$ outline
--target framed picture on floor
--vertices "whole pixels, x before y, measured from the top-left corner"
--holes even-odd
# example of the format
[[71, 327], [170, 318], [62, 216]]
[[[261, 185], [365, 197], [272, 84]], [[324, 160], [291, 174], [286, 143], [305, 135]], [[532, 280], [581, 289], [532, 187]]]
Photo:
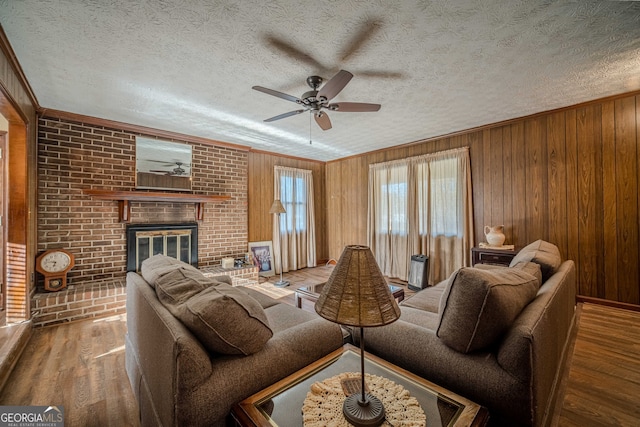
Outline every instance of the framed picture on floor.
[[249, 242], [248, 245], [253, 260], [253, 264], [259, 268], [259, 275], [265, 277], [269, 277], [274, 275], [273, 252], [272, 241], [263, 241], [259, 242]]

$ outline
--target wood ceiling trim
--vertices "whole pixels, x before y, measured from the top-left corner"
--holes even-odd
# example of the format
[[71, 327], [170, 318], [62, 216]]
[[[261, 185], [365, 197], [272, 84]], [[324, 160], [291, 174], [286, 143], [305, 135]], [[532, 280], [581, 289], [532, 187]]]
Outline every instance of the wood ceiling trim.
[[250, 149], [251, 153], [259, 154], [263, 154], [285, 158], [298, 161], [312, 162], [320, 164], [326, 164], [326, 162], [322, 160], [312, 159], [294, 156], [284, 154], [280, 153], [276, 153], [265, 150], [255, 149]]
[[38, 108], [38, 115], [43, 118], [60, 119], [107, 128], [115, 130], [122, 130], [141, 135], [157, 137], [164, 139], [177, 140], [186, 142], [199, 143], [234, 149], [241, 151], [250, 151], [250, 147], [216, 140], [169, 131], [152, 128], [128, 123], [105, 119], [52, 109]]

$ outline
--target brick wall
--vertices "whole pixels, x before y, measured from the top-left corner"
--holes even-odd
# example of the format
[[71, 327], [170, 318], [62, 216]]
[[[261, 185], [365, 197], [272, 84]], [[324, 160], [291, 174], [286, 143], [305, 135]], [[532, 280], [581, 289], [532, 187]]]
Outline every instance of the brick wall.
[[[38, 143], [38, 252], [51, 248], [66, 248], [75, 255], [75, 266], [68, 274], [69, 287], [110, 279], [120, 279], [125, 276], [126, 264], [125, 224], [118, 221], [118, 202], [92, 199], [82, 193], [82, 189], [135, 190], [135, 134], [129, 132], [62, 120], [40, 118], [39, 122]], [[222, 257], [240, 257], [246, 252], [248, 239], [247, 224], [247, 178], [248, 156], [245, 151], [205, 144], [189, 143], [193, 148], [192, 189], [195, 194], [223, 194], [231, 196], [229, 201], [205, 204], [204, 218], [199, 224], [199, 266], [218, 265]], [[131, 223], [191, 222], [195, 220], [194, 203], [131, 202]], [[38, 277], [39, 287], [43, 281]]]

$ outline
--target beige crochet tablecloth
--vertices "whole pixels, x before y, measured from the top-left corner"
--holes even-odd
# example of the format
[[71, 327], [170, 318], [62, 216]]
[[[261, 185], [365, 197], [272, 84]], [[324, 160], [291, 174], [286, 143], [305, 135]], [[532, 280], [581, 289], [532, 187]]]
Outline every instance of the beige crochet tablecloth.
[[[346, 397], [342, 386], [343, 379], [360, 379], [360, 373], [349, 372], [340, 374], [322, 381], [315, 382], [308, 393], [302, 407], [304, 427], [350, 427], [342, 412], [343, 404]], [[365, 373], [365, 381], [368, 391], [383, 402], [387, 419], [382, 425], [388, 427], [426, 427], [426, 415], [416, 399], [402, 386], [382, 377]]]

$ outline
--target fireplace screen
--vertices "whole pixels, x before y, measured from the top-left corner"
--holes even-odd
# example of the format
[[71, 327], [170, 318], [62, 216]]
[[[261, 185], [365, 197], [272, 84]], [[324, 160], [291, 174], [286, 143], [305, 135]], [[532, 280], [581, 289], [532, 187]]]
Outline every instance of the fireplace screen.
[[159, 224], [151, 225], [147, 224], [139, 225], [132, 225], [127, 228], [127, 271], [134, 271], [139, 272], [143, 261], [148, 258], [157, 254], [161, 254], [172, 257], [193, 265], [197, 268], [197, 224], [178, 224], [177, 225]]

